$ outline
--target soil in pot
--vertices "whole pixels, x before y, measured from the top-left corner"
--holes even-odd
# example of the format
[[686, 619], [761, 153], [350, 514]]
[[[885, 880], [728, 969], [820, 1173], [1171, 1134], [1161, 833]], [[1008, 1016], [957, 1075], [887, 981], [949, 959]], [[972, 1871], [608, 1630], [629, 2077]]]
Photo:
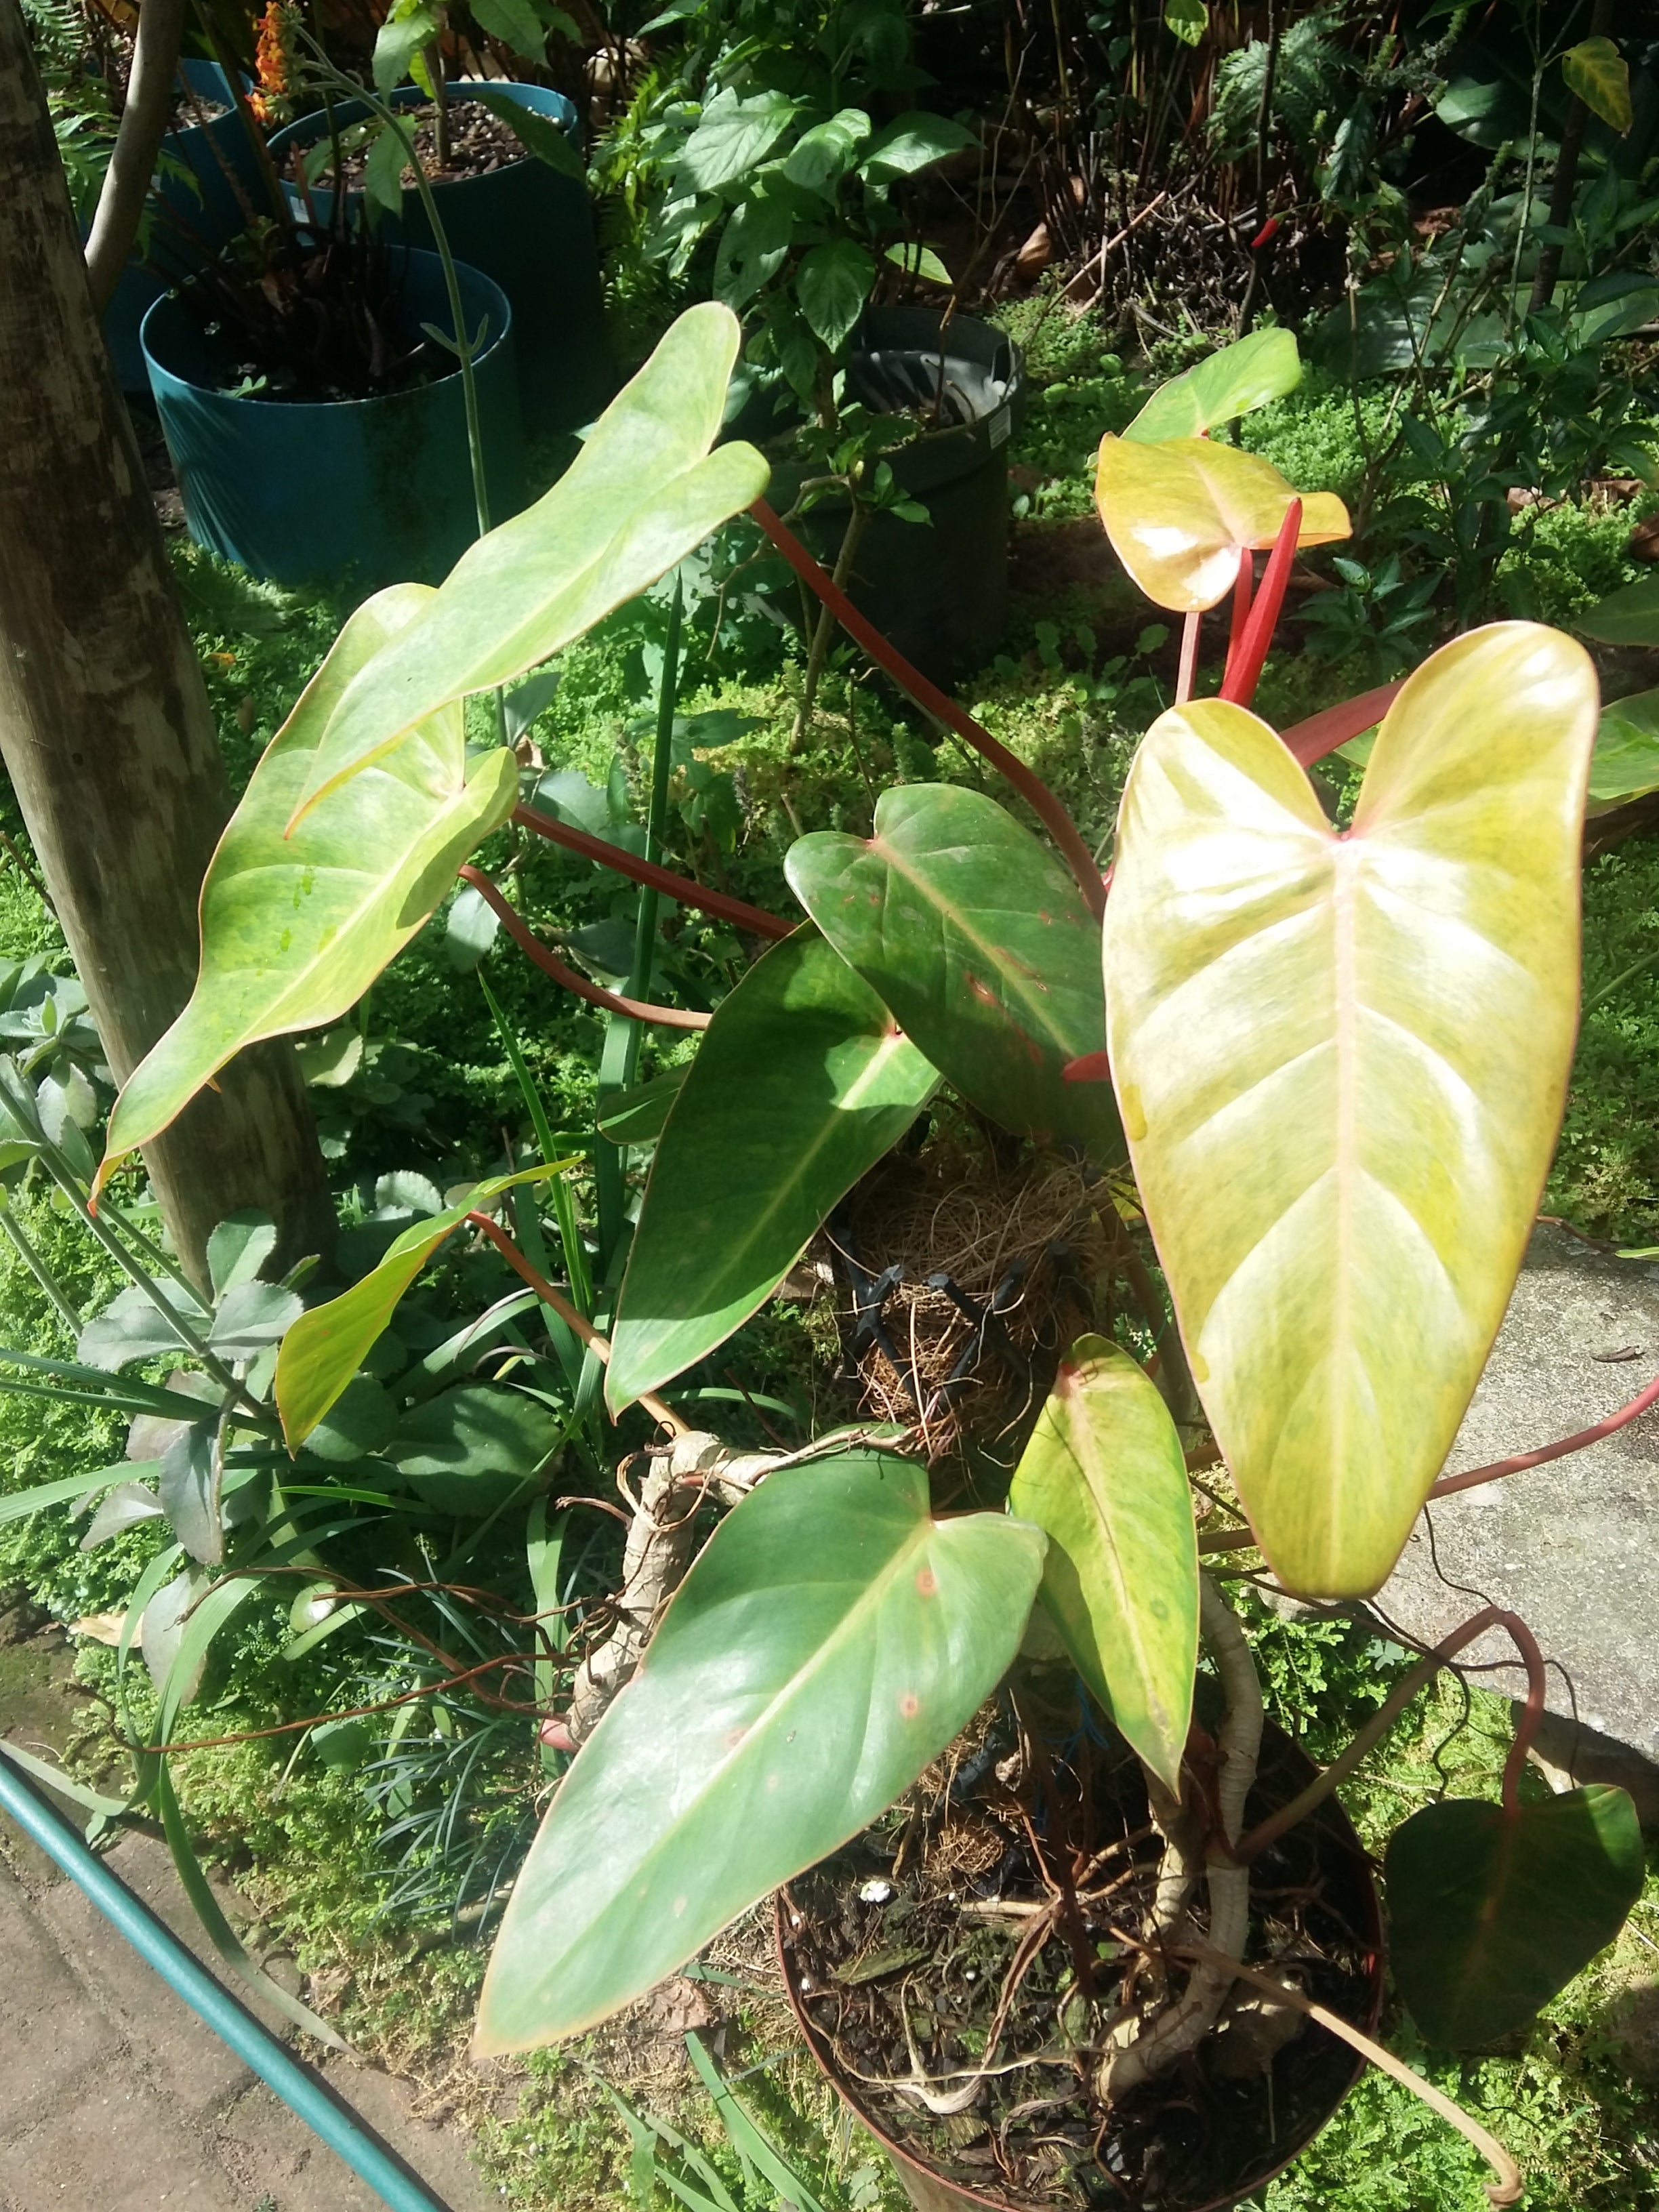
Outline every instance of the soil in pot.
[[[438, 167], [434, 104], [402, 112], [399, 120], [412, 135], [416, 151], [429, 184], [449, 183], [491, 173], [528, 157], [523, 143], [502, 116], [475, 100], [458, 100], [449, 102], [447, 162], [441, 169]], [[356, 191], [362, 186], [368, 150], [361, 133], [353, 131], [343, 149], [343, 165], [347, 186]], [[401, 182], [411, 189], [416, 182], [412, 169], [404, 169]], [[323, 180], [333, 181], [326, 171]]]
[[[1141, 2001], [1160, 1964], [1121, 1938], [1146, 1927], [1161, 1855], [1139, 1765], [1113, 1732], [1079, 1717], [1069, 1741], [1026, 1737], [1000, 1706], [922, 1778], [908, 1803], [783, 1893], [778, 1923], [786, 1980], [815, 2054], [843, 2096], [881, 2137], [959, 2191], [1016, 2207], [1121, 2207], [1184, 2212], [1237, 2202], [1306, 2145], [1351, 2087], [1358, 2070], [1352, 2050], [1296, 2013], [1237, 1985], [1219, 2027], [1188, 2059], [1109, 2107], [1093, 2092], [1102, 2030], [1118, 2006]], [[1370, 1863], [1340, 1807], [1333, 1799], [1262, 1856], [1253, 1870], [1250, 1960], [1363, 2027], [1373, 2023], [1381, 1984], [1379, 1921]], [[1315, 1771], [1289, 1738], [1269, 1723], [1248, 1818], [1254, 1822], [1303, 1787]]]

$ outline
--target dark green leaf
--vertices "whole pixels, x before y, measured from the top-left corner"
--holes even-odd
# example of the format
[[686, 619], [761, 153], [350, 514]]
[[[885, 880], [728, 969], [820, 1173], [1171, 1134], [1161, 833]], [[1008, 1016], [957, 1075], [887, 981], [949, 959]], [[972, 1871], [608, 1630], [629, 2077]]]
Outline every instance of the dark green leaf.
[[599, 1133], [612, 1144], [632, 1146], [654, 1141], [661, 1133], [670, 1111], [689, 1072], [689, 1064], [669, 1069], [647, 1082], [616, 1095], [598, 1125]]
[[744, 98], [726, 86], [708, 103], [680, 154], [677, 166], [679, 180], [690, 191], [708, 192], [745, 176], [763, 159], [793, 120], [799, 105], [785, 93], [773, 88]]
[[562, 1439], [563, 1426], [541, 1403], [519, 1391], [483, 1385], [466, 1385], [441, 1393], [402, 1415], [385, 1450], [421, 1500], [438, 1511], [482, 1518], [508, 1500], [541, 1466]]
[[513, 51], [538, 64], [544, 59], [547, 32], [538, 10], [527, 0], [468, 0], [468, 4], [480, 27], [489, 36], [497, 39]]
[[1572, 619], [1572, 626], [1582, 634], [1601, 642], [1630, 645], [1659, 646], [1659, 577], [1650, 577], [1620, 589]]
[[529, 154], [557, 173], [585, 184], [586, 170], [580, 153], [566, 130], [550, 118], [524, 104], [507, 91], [474, 83], [468, 85], [467, 97], [489, 109], [508, 125]]
[[[114, 1371], [134, 1360], [181, 1350], [181, 1340], [146, 1290], [135, 1284], [120, 1291], [109, 1305], [83, 1329], [76, 1346], [78, 1358], [85, 1366]], [[162, 1294], [192, 1329], [205, 1330], [210, 1319], [206, 1312], [176, 1285], [169, 1285]]]
[[1460, 1799], [1429, 1806], [1406, 1821], [1389, 1843], [1385, 1866], [1392, 1965], [1401, 1993], [1426, 2038], [1453, 2048], [1486, 2046], [1524, 2024], [1616, 1936], [1644, 1885], [1644, 1854], [1634, 1806], [1623, 1789], [1592, 1784], [1510, 1812], [1491, 1802]]
[[770, 1295], [841, 1196], [904, 1132], [938, 1082], [935, 1071], [899, 1030], [878, 997], [813, 930], [805, 928], [767, 951], [716, 1011], [659, 1139], [620, 1297], [605, 1393], [614, 1412], [693, 1364], [727, 1338]]
[[255, 1279], [276, 1246], [276, 1230], [269, 1214], [252, 1210], [233, 1214], [217, 1226], [210, 1237], [207, 1251], [210, 1273], [215, 1296], [219, 1298], [232, 1289]]
[[306, 1451], [327, 1462], [349, 1464], [379, 1453], [389, 1440], [397, 1420], [397, 1410], [387, 1391], [374, 1376], [360, 1373], [347, 1386], [323, 1420], [315, 1426], [306, 1439]]
[[789, 183], [814, 193], [833, 199], [836, 185], [853, 166], [860, 147], [870, 137], [871, 119], [862, 110], [847, 108], [804, 133], [781, 163], [781, 173]]
[[479, 2045], [488, 2052], [529, 2048], [592, 2026], [682, 1963], [745, 1907], [855, 1833], [891, 1802], [964, 1725], [1014, 1656], [1042, 1567], [1041, 1532], [1000, 1514], [932, 1520], [925, 1471], [912, 1461], [857, 1451], [775, 1473], [720, 1524], [671, 1604], [637, 1673], [575, 1759], [520, 1875], [496, 1945], [480, 2007]]
[[250, 1358], [267, 1346], [276, 1342], [305, 1309], [298, 1295], [276, 1284], [251, 1280], [239, 1283], [225, 1292], [215, 1314], [208, 1338], [211, 1348], [227, 1362]]
[[859, 164], [859, 174], [868, 182], [879, 185], [920, 172], [940, 160], [977, 144], [975, 133], [951, 119], [921, 112], [903, 113], [878, 134]]
[[189, 1556], [204, 1565], [217, 1565], [224, 1556], [219, 1508], [219, 1487], [222, 1471], [216, 1422], [181, 1422], [172, 1425], [174, 1432], [161, 1447], [159, 1494], [160, 1507]]
[[1102, 1163], [1122, 1158], [1123, 1144], [1109, 1084], [1066, 1084], [1061, 1072], [1068, 1060], [1103, 1049], [1106, 1026], [1098, 927], [1068, 872], [1046, 845], [989, 797], [959, 787], [925, 785], [890, 788], [878, 800], [872, 839], [819, 831], [796, 842], [786, 863], [790, 884], [827, 939], [887, 1006], [902, 1030], [963, 1096], [1011, 1130], [1081, 1143]]
[[876, 265], [870, 254], [853, 240], [842, 239], [811, 248], [803, 258], [794, 281], [801, 311], [815, 336], [832, 352], [840, 346], [859, 320], [874, 283]]

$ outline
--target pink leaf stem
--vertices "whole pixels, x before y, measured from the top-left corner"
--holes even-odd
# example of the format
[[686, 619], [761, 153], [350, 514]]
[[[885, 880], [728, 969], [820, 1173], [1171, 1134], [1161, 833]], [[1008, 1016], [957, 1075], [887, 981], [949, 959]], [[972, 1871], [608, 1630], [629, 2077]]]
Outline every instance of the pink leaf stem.
[[712, 1018], [706, 1013], [642, 1002], [616, 994], [586, 979], [556, 958], [539, 940], [511, 903], [488, 878], [470, 864], [464, 864], [459, 872], [495, 911], [514, 940], [538, 967], [572, 994], [610, 1012], [660, 1026], [701, 1030], [708, 1027]]
[[1097, 920], [1103, 917], [1105, 896], [1099, 871], [1090, 850], [1061, 802], [1022, 760], [994, 738], [975, 719], [915, 668], [857, 608], [764, 500], [755, 501], [748, 512], [780, 553], [848, 634], [927, 714], [951, 730], [992, 765], [1023, 795], [1051, 833]]
[[518, 825], [642, 885], [653, 888], [679, 903], [726, 920], [749, 933], [778, 940], [791, 934], [799, 925], [708, 889], [604, 840], [522, 805], [514, 809], [512, 818]]
[[1218, 696], [1223, 700], [1248, 707], [1252, 701], [1280, 613], [1298, 540], [1303, 514], [1303, 501], [1292, 496], [1267, 561], [1259, 589], [1229, 661]]

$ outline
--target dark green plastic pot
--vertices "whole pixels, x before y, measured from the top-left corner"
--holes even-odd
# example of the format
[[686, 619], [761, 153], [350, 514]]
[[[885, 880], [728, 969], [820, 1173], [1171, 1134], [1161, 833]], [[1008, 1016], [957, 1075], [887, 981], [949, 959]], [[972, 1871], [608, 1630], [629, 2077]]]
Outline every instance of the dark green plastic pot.
[[[141, 331], [149, 380], [193, 538], [261, 577], [283, 584], [349, 580], [365, 592], [402, 580], [438, 583], [477, 534], [459, 371], [418, 388], [362, 401], [299, 403], [233, 396], [216, 386], [213, 353], [191, 306], [170, 295], [150, 307]], [[476, 368], [493, 523], [507, 518], [524, 501], [523, 454], [509, 307], [496, 285], [465, 265], [459, 270], [464, 318], [471, 331], [486, 314], [493, 337]], [[453, 335], [438, 257], [404, 249], [403, 322], [411, 334], [425, 322]]]
[[[135, 255], [123, 273], [102, 322], [107, 347], [124, 391], [143, 392], [149, 385], [138, 332], [145, 313], [171, 283], [185, 276], [248, 225], [243, 202], [257, 211], [264, 205], [265, 191], [256, 153], [234, 105], [228, 78], [216, 64], [186, 58], [178, 72], [195, 97], [225, 103], [229, 112], [217, 118], [169, 133], [163, 143], [164, 161], [151, 194], [143, 253]], [[170, 167], [173, 162], [183, 163], [191, 182]]]
[[[599, 268], [591, 210], [584, 185], [528, 155], [492, 173], [434, 185], [434, 198], [453, 252], [495, 282], [512, 304], [524, 420], [533, 429], [578, 428], [592, 419], [614, 393], [617, 382], [605, 331]], [[575, 108], [556, 90], [501, 82], [489, 87], [556, 124], [576, 143], [580, 133]], [[292, 149], [311, 147], [327, 131], [326, 118], [315, 113], [284, 127], [270, 142], [280, 173], [289, 173]], [[434, 243], [424, 210], [413, 188], [404, 190], [401, 220], [390, 222], [388, 234], [422, 249]], [[345, 103], [334, 110], [340, 126], [360, 120], [369, 112], [359, 103]], [[326, 222], [334, 195], [326, 191], [311, 193], [317, 220]], [[446, 87], [451, 106], [468, 100], [471, 88], [463, 81]], [[411, 86], [395, 95], [398, 106], [419, 106], [426, 96]]]
[[[926, 525], [878, 512], [860, 540], [848, 589], [856, 605], [923, 674], [944, 689], [989, 659], [1006, 621], [1009, 529], [1006, 447], [1024, 406], [1024, 369], [1019, 350], [1002, 331], [960, 314], [942, 329], [940, 316], [928, 307], [894, 307], [868, 310], [848, 353], [847, 395], [880, 412], [938, 405], [945, 423], [888, 457], [902, 490], [929, 510]], [[848, 517], [846, 506], [829, 501], [810, 510], [800, 532], [823, 564], [833, 568]], [[775, 465], [768, 499], [780, 513], [793, 503], [805, 470], [787, 456]], [[746, 410], [735, 427], [747, 435], [763, 434]]]

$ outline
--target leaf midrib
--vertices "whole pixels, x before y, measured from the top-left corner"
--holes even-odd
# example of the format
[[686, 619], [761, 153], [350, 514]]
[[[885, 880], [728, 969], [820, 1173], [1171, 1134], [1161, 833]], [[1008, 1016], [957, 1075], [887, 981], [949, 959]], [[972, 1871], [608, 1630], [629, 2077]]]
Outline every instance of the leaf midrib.
[[1046, 1037], [1055, 1054], [1069, 1049], [1070, 1041], [1056, 1027], [1049, 1002], [1036, 997], [1019, 980], [1009, 960], [992, 940], [970, 926], [964, 917], [964, 910], [933, 891], [927, 878], [908, 864], [899, 850], [879, 836], [871, 838], [868, 849], [880, 855], [895, 873], [921, 893], [925, 901], [982, 957], [993, 975], [1006, 979], [1009, 995], [1016, 997]]

